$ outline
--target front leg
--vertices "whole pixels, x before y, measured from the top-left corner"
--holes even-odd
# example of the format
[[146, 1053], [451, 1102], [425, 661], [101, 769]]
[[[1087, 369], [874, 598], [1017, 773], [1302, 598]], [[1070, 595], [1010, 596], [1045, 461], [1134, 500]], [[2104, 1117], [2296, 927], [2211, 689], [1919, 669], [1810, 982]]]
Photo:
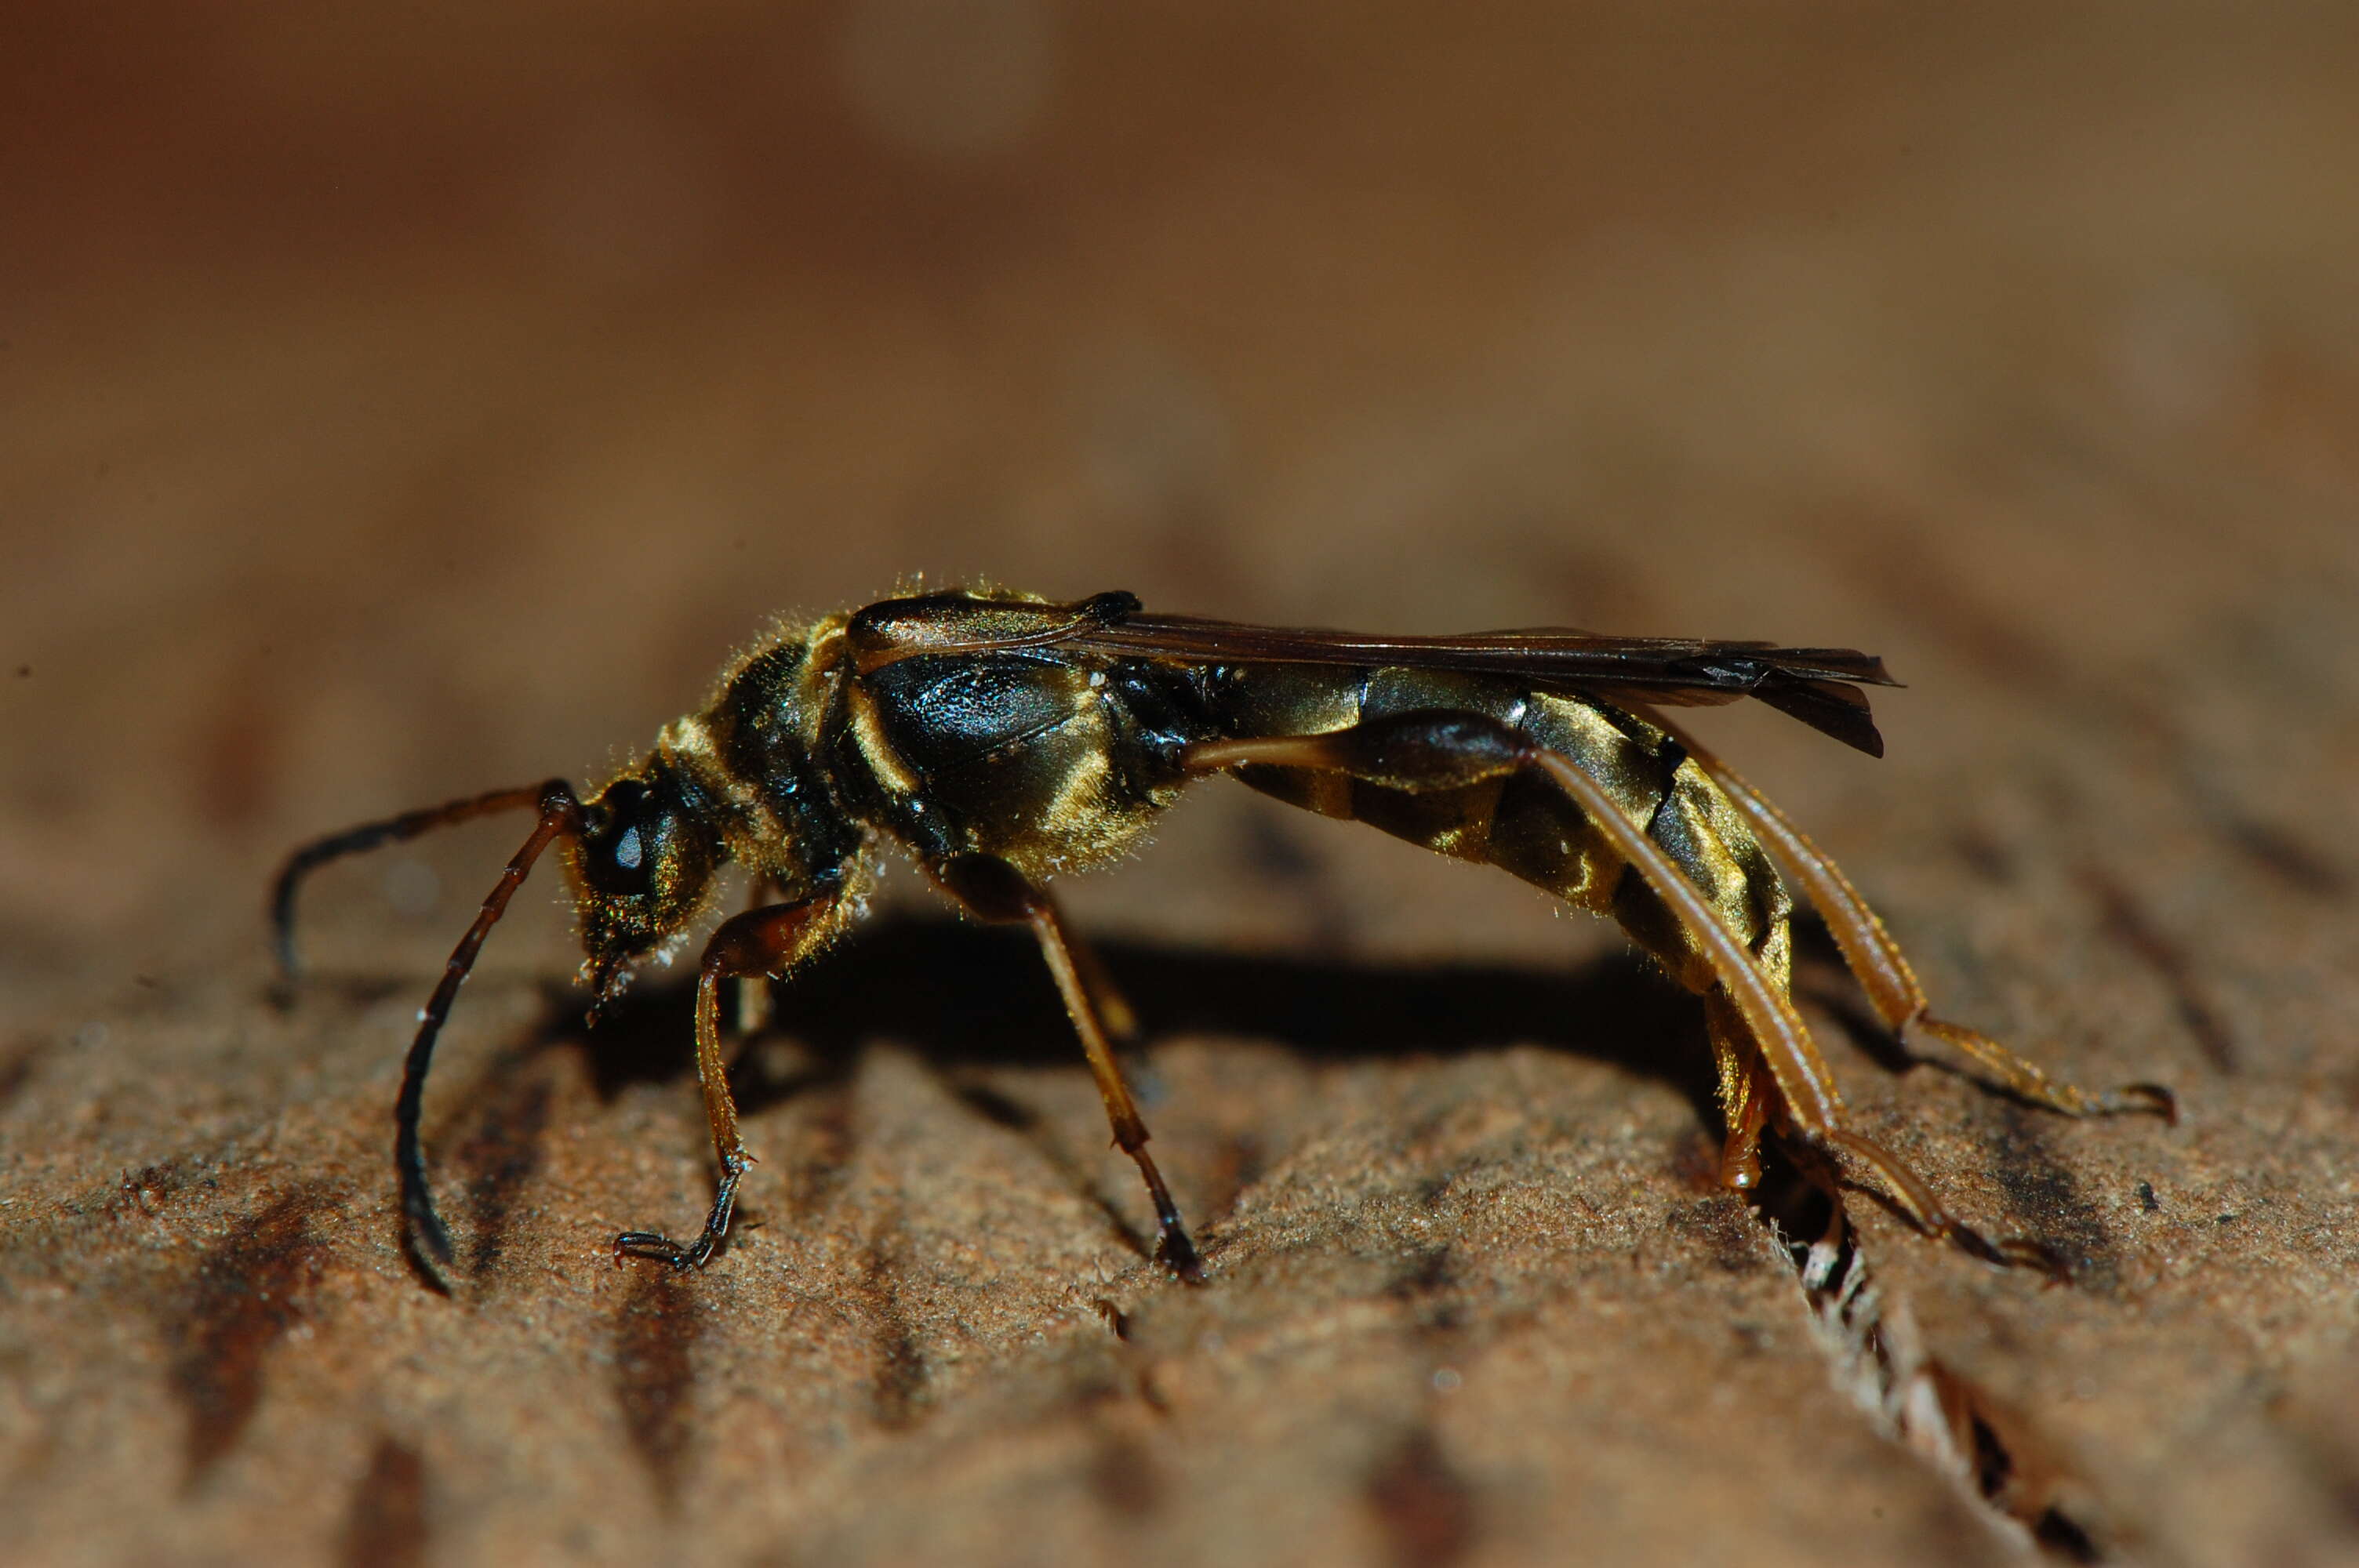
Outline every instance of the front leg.
[[716, 1197], [700, 1237], [687, 1245], [657, 1232], [629, 1231], [617, 1236], [613, 1246], [617, 1265], [627, 1256], [658, 1260], [679, 1271], [704, 1265], [726, 1232], [744, 1171], [752, 1161], [740, 1138], [736, 1109], [728, 1086], [720, 1037], [720, 984], [727, 979], [781, 974], [832, 938], [842, 926], [842, 901], [832, 892], [792, 903], [748, 911], [723, 923], [707, 944], [700, 966], [696, 1003], [696, 1060], [719, 1165]]

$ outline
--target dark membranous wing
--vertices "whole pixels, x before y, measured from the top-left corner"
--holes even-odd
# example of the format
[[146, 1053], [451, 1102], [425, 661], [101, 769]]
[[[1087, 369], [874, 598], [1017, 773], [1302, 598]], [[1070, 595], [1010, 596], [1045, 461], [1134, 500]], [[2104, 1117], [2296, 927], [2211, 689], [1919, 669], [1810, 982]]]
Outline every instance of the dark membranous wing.
[[1386, 636], [1321, 630], [1269, 627], [1193, 617], [1133, 612], [1116, 619], [1078, 618], [1054, 643], [1108, 654], [1211, 664], [1295, 664], [1430, 668], [1517, 679], [1539, 689], [1590, 696], [1609, 702], [1711, 706], [1751, 696], [1869, 755], [1882, 756], [1884, 747], [1861, 684], [1895, 686], [1879, 658], [1849, 649], [1783, 648], [1767, 643], [1621, 637], [1553, 627], [1442, 636]]

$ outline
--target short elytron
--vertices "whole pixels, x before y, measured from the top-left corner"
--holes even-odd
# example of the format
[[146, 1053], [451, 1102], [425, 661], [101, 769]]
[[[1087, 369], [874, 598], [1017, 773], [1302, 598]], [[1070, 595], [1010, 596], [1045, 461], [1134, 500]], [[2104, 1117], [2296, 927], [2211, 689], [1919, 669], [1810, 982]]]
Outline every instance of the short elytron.
[[2061, 1082], [1980, 1033], [1935, 1018], [1898, 946], [1840, 871], [1772, 805], [1657, 709], [1756, 697], [1871, 755], [1883, 750], [1859, 684], [1892, 685], [1879, 660], [1853, 651], [1538, 630], [1436, 637], [1367, 636], [1148, 613], [1126, 592], [1063, 604], [988, 589], [894, 599], [773, 634], [733, 666], [706, 707], [664, 728], [652, 752], [585, 796], [562, 780], [487, 795], [357, 827], [302, 848], [277, 878], [272, 908], [282, 962], [291, 969], [291, 919], [299, 879], [324, 861], [498, 810], [532, 810], [538, 818], [458, 946], [421, 1017], [397, 1104], [396, 1166], [413, 1241], [434, 1264], [451, 1253], [426, 1178], [419, 1135], [423, 1087], [436, 1038], [486, 935], [540, 854], [558, 845], [572, 884], [594, 1017], [645, 957], [683, 938], [712, 905], [719, 872], [733, 862], [751, 879], [756, 907], [719, 923], [697, 969], [696, 1058], [720, 1167], [716, 1198], [695, 1240], [633, 1231], [615, 1238], [615, 1254], [701, 1266], [725, 1234], [747, 1160], [723, 1066], [719, 985], [731, 977], [782, 976], [848, 928], [882, 849], [907, 856], [966, 914], [1031, 927], [1062, 995], [1122, 1149], [1137, 1163], [1158, 1216], [1158, 1256], [1179, 1275], [1196, 1277], [1200, 1262], [1114, 1054], [1131, 1012], [1060, 914], [1047, 881], [1116, 857], [1193, 781], [1220, 773], [1310, 811], [1362, 821], [1447, 855], [1495, 865], [1580, 907], [1610, 916], [1704, 1005], [1725, 1127], [1720, 1179], [1735, 1190], [1756, 1184], [1765, 1130], [1869, 1167], [1920, 1227], [1996, 1260], [2038, 1260], [2030, 1243], [1990, 1243], [1959, 1222], [1899, 1156], [1850, 1129], [1832, 1076], [1789, 999], [1791, 900], [1777, 866], [1801, 883], [1887, 1028], [1947, 1042], [2015, 1095], [2070, 1115], [2174, 1108], [2169, 1090], [2144, 1084], [2094, 1095]]

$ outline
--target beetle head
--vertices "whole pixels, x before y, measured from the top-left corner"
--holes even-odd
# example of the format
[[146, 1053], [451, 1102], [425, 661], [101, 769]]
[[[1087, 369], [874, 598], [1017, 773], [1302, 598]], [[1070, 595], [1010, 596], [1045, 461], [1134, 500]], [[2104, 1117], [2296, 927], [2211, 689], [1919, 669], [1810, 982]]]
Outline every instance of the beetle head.
[[679, 781], [659, 757], [614, 777], [582, 806], [582, 827], [570, 856], [588, 980], [594, 992], [593, 1011], [620, 993], [633, 962], [681, 935], [701, 912], [723, 852], [716, 835], [686, 799]]

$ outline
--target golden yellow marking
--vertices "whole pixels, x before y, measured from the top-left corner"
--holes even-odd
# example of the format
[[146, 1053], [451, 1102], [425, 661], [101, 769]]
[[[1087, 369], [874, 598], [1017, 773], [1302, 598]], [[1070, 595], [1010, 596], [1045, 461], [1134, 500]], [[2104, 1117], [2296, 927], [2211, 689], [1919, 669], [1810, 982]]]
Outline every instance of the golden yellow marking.
[[1790, 1000], [1770, 982], [1737, 935], [1692, 881], [1620, 810], [1603, 785], [1565, 757], [1543, 751], [1536, 761], [1580, 804], [1620, 854], [1700, 941], [1717, 979], [1736, 1004], [1762, 1048], [1795, 1122], [1805, 1131], [1830, 1135], [1839, 1128], [1843, 1109], [1831, 1073]]
[[658, 751], [703, 761], [712, 759], [714, 750], [710, 730], [701, 715], [691, 714], [677, 719], [667, 724], [658, 732], [657, 746]]
[[882, 715], [873, 692], [855, 676], [850, 680], [847, 689], [849, 715], [856, 743], [864, 761], [890, 792], [906, 796], [916, 794], [922, 788], [922, 780], [892, 748], [885, 734]]

